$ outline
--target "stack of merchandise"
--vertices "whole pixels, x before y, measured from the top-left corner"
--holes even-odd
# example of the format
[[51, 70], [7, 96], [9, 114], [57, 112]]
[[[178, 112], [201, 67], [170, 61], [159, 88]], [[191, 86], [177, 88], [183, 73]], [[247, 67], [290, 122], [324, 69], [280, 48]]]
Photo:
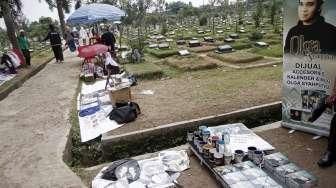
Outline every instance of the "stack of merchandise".
[[95, 75], [94, 77], [95, 71], [95, 65], [92, 63], [86, 63], [82, 66], [81, 75], [80, 73], [80, 78], [81, 78], [86, 82], [93, 82], [95, 79]]
[[308, 172], [304, 170], [303, 170], [296, 165], [292, 163], [290, 163], [287, 157], [282, 154], [278, 152], [278, 153], [271, 154], [264, 157], [264, 159], [265, 169], [269, 172], [277, 179], [282, 182], [287, 186], [292, 188], [307, 187], [313, 187], [318, 184], [317, 183], [317, 178]]
[[[175, 187], [177, 184], [177, 179], [181, 172], [189, 168], [189, 164], [190, 162], [186, 151], [182, 150], [178, 151], [174, 150], [164, 151], [160, 152], [158, 156], [151, 158], [137, 161], [133, 159], [124, 159], [114, 162], [109, 166], [102, 169], [92, 182], [92, 187], [95, 188], [105, 187], [118, 188], [166, 188]], [[120, 161], [131, 161], [130, 165], [123, 165]], [[113, 168], [111, 171], [111, 167], [115, 167], [115, 171]], [[111, 177], [113, 178], [106, 178]]]
[[244, 162], [231, 165], [230, 165], [215, 167], [214, 169], [222, 178], [226, 183], [228, 187], [232, 188], [241, 187], [276, 187], [274, 188], [283, 187], [276, 182], [262, 170], [255, 165], [255, 164], [249, 161]]

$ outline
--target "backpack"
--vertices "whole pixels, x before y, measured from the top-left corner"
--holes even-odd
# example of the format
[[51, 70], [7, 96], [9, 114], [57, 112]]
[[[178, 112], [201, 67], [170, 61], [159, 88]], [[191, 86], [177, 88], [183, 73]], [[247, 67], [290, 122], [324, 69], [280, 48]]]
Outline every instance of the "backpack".
[[117, 104], [117, 108], [114, 108], [109, 114], [109, 119], [116, 121], [119, 124], [128, 123], [134, 121], [141, 112], [138, 104], [134, 102], [131, 102], [127, 103], [119, 103]]

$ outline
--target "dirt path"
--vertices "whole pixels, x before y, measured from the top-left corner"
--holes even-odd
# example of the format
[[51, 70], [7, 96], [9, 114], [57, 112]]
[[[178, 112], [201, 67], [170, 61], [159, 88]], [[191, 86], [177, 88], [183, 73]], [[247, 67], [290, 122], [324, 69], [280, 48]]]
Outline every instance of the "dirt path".
[[79, 59], [71, 56], [66, 52], [66, 62], [62, 64], [49, 63], [42, 71], [27, 81], [18, 89], [14, 91], [5, 99], [0, 102], [0, 180], [0, 187], [67, 187], [84, 187], [81, 181], [62, 161], [62, 157], [68, 134], [71, 125], [68, 120], [68, 115], [78, 82], [79, 66]]

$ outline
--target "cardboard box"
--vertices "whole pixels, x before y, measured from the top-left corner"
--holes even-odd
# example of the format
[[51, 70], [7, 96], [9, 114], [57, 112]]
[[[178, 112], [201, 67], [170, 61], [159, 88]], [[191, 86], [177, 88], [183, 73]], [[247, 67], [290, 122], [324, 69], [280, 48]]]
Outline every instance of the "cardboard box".
[[113, 106], [115, 106], [116, 103], [128, 102], [131, 101], [131, 91], [130, 87], [126, 87], [124, 88], [123, 88], [115, 90], [110, 90], [110, 91], [109, 95]]

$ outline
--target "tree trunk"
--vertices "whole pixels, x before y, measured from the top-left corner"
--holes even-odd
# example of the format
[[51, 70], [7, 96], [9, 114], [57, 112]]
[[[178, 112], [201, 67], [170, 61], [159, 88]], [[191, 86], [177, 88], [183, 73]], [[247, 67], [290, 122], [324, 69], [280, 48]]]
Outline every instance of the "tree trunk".
[[2, 1], [0, 5], [1, 5], [2, 13], [3, 11], [3, 16], [6, 27], [8, 37], [11, 43], [13, 48], [19, 49], [19, 47], [17, 39], [15, 33], [15, 28], [14, 21], [12, 17], [10, 12], [10, 8], [8, 2], [6, 1]]
[[56, 0], [58, 14], [59, 16], [60, 25], [61, 25], [62, 36], [64, 36], [65, 32], [65, 28], [66, 24], [65, 25], [64, 16], [65, 18], [64, 13], [62, 7], [62, 1], [64, 0]]

